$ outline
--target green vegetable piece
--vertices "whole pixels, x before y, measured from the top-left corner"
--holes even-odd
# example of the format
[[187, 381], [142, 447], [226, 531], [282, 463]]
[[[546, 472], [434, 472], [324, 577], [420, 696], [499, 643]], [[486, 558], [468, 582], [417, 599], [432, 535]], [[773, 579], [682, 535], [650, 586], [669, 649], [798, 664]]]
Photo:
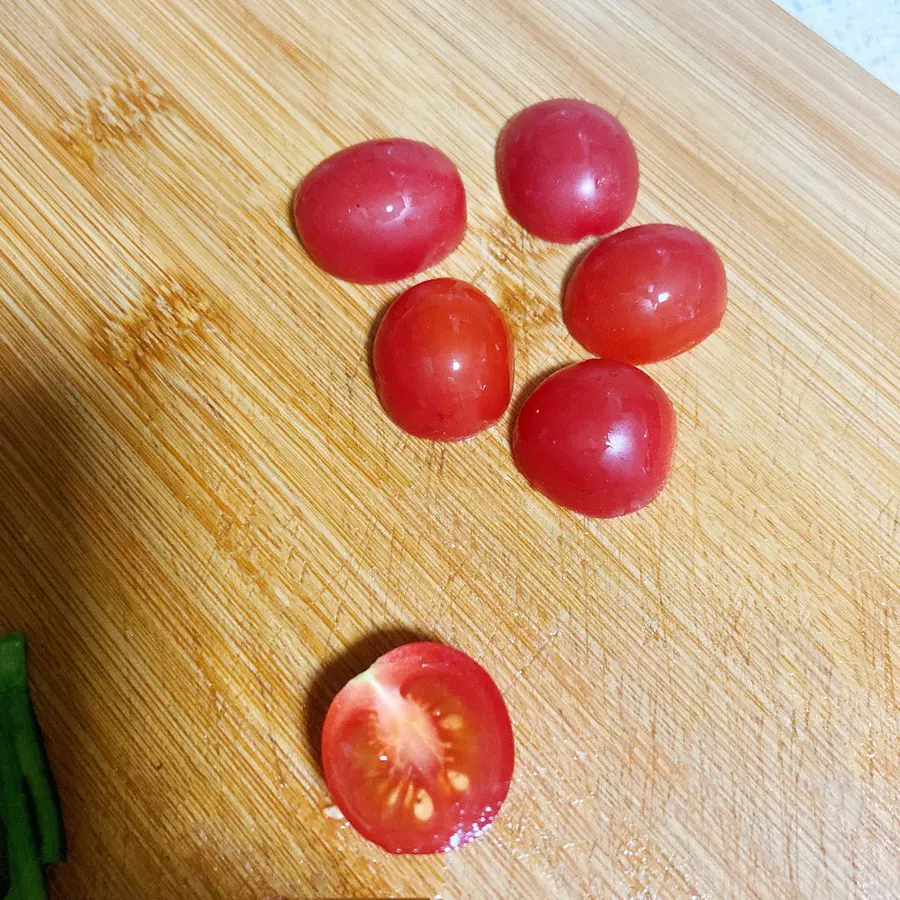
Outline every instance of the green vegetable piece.
[[3, 804], [0, 800], [0, 898], [6, 898], [11, 890], [11, 879], [7, 831], [3, 817]]
[[31, 704], [28, 688], [24, 635], [14, 633], [0, 637], [0, 896], [6, 900], [46, 900], [42, 864], [61, 861], [65, 854], [65, 840], [58, 799], [37, 722]]
[[12, 889], [7, 896], [10, 900], [44, 900], [45, 894], [43, 872], [39, 854], [33, 835], [24, 784], [17, 760], [13, 737], [7, 722], [4, 718], [0, 723], [0, 806], [7, 834], [9, 865]]
[[65, 846], [63, 826], [58, 799], [37, 722], [34, 715], [28, 691], [25, 644], [25, 637], [17, 632], [0, 638], [0, 715], [11, 732], [19, 767], [27, 785], [37, 828], [41, 861], [46, 864], [61, 862], [65, 856]]

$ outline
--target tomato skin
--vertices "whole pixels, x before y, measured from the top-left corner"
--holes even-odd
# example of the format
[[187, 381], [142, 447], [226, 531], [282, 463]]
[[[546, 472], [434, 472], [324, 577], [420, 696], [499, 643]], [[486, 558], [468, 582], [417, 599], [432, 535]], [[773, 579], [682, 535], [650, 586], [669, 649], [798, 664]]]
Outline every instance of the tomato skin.
[[[324, 722], [322, 748], [323, 768], [330, 793], [348, 821], [365, 838], [395, 854], [419, 854], [441, 852], [460, 847], [478, 837], [495, 818], [508, 793], [514, 769], [514, 739], [508, 711], [495, 682], [481, 666], [463, 652], [434, 642], [406, 644], [380, 657], [368, 670], [347, 683], [333, 700]], [[380, 737], [396, 703], [401, 705], [399, 720], [402, 727], [407, 703], [417, 726], [435, 730], [436, 762], [430, 754], [425, 762], [434, 762], [430, 772], [413, 769], [406, 773], [404, 757]], [[427, 791], [432, 813], [424, 821], [403, 801], [411, 784], [414, 799], [418, 790]], [[452, 779], [466, 772], [464, 790], [454, 788]]]
[[563, 318], [571, 333], [591, 354], [634, 364], [654, 362], [676, 356], [701, 342], [720, 326], [728, 302], [725, 269], [713, 245], [695, 231], [676, 225], [650, 224], [626, 229], [601, 241], [581, 261], [569, 281], [563, 300]]
[[317, 165], [302, 181], [295, 195], [294, 212], [298, 236], [314, 261], [331, 274], [347, 281], [371, 284], [396, 281], [418, 273], [441, 261], [459, 245], [466, 229], [466, 203], [464, 187], [457, 168], [445, 154], [430, 145], [406, 139], [389, 139], [364, 142], [341, 150]]
[[588, 516], [610, 518], [636, 511], [652, 501], [663, 487], [669, 474], [676, 437], [675, 411], [665, 392], [649, 375], [628, 364], [610, 360], [591, 359], [565, 367], [542, 382], [523, 404], [514, 427], [512, 445], [516, 464], [531, 484], [556, 503]]
[[529, 106], [510, 119], [502, 131], [497, 145], [496, 164], [499, 188], [509, 214], [529, 232], [548, 241], [574, 244], [587, 236], [607, 234], [625, 222], [635, 205], [639, 176], [636, 151], [626, 130], [614, 116], [596, 105], [577, 99], [555, 99]]
[[441, 441], [460, 441], [497, 422], [508, 406], [513, 384], [513, 341], [499, 308], [484, 294], [469, 283], [445, 277], [422, 282], [405, 291], [390, 307], [376, 330], [372, 359], [376, 389], [384, 410], [396, 424], [414, 436]]

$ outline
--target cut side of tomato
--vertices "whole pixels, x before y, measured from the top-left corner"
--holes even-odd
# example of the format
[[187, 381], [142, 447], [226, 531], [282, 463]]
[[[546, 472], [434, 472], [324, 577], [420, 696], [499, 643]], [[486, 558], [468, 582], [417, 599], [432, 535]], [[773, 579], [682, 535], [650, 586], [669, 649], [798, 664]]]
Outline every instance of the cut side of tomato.
[[391, 651], [350, 682], [335, 697], [325, 719], [322, 748], [325, 777], [334, 800], [350, 824], [368, 840], [395, 854], [420, 854], [447, 851], [471, 842], [492, 823], [508, 793], [514, 766], [514, 744], [510, 718], [500, 692], [488, 672], [463, 652], [437, 643], [411, 643]]

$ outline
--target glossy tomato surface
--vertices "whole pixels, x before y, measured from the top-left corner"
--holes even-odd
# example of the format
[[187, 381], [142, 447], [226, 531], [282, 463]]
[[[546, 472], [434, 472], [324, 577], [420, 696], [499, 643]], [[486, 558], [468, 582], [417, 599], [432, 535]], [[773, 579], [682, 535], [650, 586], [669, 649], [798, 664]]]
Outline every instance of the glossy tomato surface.
[[513, 355], [511, 335], [497, 306], [475, 286], [455, 279], [444, 278], [422, 282], [408, 289], [393, 303], [379, 325], [374, 342], [372, 363], [377, 392], [385, 411], [396, 424], [413, 435], [434, 440], [451, 441], [467, 438], [498, 420], [509, 404], [513, 381]]
[[629, 216], [635, 204], [638, 187], [638, 163], [635, 149], [626, 130], [616, 118], [602, 108], [582, 100], [558, 99], [535, 104], [518, 113], [504, 127], [497, 144], [496, 165], [500, 191], [510, 215], [529, 232], [546, 240], [561, 243], [574, 243], [588, 236], [607, 234], [621, 225]]
[[638, 364], [668, 359], [695, 346], [719, 327], [727, 305], [725, 269], [714, 247], [698, 233], [678, 225], [650, 224], [627, 229], [602, 240], [580, 263], [567, 284], [563, 305], [564, 320], [572, 335], [591, 353], [603, 357]]
[[466, 228], [466, 204], [464, 188], [458, 170], [447, 156], [427, 144], [405, 139], [373, 140], [343, 149], [316, 166], [302, 181], [295, 196], [294, 211], [298, 235], [315, 263], [336, 277], [358, 283], [380, 283], [402, 279], [420, 272], [442, 260], [459, 245]]
[[431, 853], [453, 849], [474, 840], [495, 818], [508, 792], [514, 767], [513, 735], [509, 715], [499, 690], [487, 672], [463, 652], [435, 643], [412, 643], [389, 652], [341, 689], [328, 710], [323, 730], [323, 764], [329, 790], [345, 817], [364, 837], [393, 853]]
[[666, 482], [676, 439], [676, 420], [673, 407], [663, 389], [647, 374], [630, 365], [610, 360], [592, 359], [566, 367], [543, 381], [523, 404], [514, 427], [512, 445], [516, 464], [532, 485], [557, 503], [587, 516], [609, 518], [635, 511], [653, 501]]

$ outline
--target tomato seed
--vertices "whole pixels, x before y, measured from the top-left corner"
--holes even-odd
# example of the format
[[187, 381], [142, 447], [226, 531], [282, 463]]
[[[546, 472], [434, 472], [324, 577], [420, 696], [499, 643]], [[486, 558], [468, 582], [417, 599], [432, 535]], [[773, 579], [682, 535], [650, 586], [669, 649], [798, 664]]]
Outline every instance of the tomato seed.
[[434, 812], [434, 804], [430, 795], [424, 789], [420, 788], [416, 795], [416, 802], [413, 809], [415, 817], [421, 821], [425, 821], [431, 818]]

